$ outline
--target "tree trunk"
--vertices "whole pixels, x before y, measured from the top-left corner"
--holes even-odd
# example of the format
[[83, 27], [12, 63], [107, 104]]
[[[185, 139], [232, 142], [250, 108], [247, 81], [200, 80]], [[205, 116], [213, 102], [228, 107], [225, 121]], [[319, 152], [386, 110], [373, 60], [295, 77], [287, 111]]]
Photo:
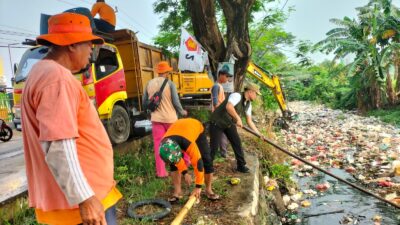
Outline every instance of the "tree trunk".
[[357, 103], [356, 102], [357, 106], [358, 111], [359, 111], [363, 114], [365, 114], [366, 113], [368, 108], [369, 108], [368, 105], [364, 99], [365, 98], [364, 94], [365, 95], [364, 91], [357, 91], [356, 95]]
[[[381, 90], [378, 82], [375, 77], [373, 78], [372, 79], [372, 84], [371, 82], [370, 92], [372, 107], [374, 109], [380, 109], [381, 107]], [[375, 76], [375, 74], [371, 75], [374, 76]]]
[[216, 72], [218, 68], [218, 63], [225, 60], [225, 55], [226, 49], [224, 41], [221, 33], [219, 29], [215, 14], [215, 0], [188, 0], [187, 3], [187, 7], [191, 16], [191, 20], [194, 32], [196, 38], [207, 52], [210, 60], [211, 69], [213, 73], [214, 78], [216, 81]]
[[389, 69], [387, 69], [386, 82], [386, 90], [388, 98], [389, 104], [390, 105], [392, 106], [396, 104], [397, 100], [397, 96], [395, 90], [393, 88], [393, 84], [391, 76], [389, 72]]
[[249, 32], [248, 25], [251, 9], [252, 5], [254, 4], [255, 0], [218, 0], [219, 3], [222, 9], [226, 20], [227, 30], [227, 50], [225, 56], [225, 60], [229, 59], [232, 54], [237, 60], [235, 64], [235, 90], [237, 91], [241, 89], [246, 72], [247, 65], [250, 59], [252, 51], [251, 49]]
[[227, 28], [226, 41], [226, 45], [219, 29], [215, 14], [215, 0], [188, 0], [188, 9], [190, 13], [194, 32], [197, 39], [208, 52], [210, 60], [211, 68], [215, 76], [218, 66], [218, 62], [228, 61], [231, 55], [238, 59], [235, 64], [235, 91], [238, 91], [242, 85], [246, 71], [247, 65], [251, 55], [251, 51], [249, 31], [248, 27], [249, 15], [251, 11], [251, 7], [254, 3], [255, 0], [218, 0], [225, 16]]
[[395, 90], [396, 92], [400, 92], [400, 75], [399, 71], [400, 67], [400, 56], [398, 52], [396, 52], [394, 56], [394, 67], [395, 71], [394, 76], [396, 80], [396, 86]]

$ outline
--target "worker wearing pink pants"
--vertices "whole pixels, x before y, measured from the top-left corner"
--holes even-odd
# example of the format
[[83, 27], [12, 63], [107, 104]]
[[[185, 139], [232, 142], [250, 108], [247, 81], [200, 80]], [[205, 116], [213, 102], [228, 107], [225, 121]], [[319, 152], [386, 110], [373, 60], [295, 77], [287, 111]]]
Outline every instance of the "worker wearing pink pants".
[[[154, 78], [147, 83], [145, 90], [142, 97], [143, 108], [146, 109], [151, 97], [157, 92], [161, 92], [161, 88], [163, 85], [164, 81], [168, 80], [167, 81], [162, 91], [160, 104], [158, 106], [155, 110], [151, 111], [152, 132], [153, 136], [156, 168], [156, 174], [158, 178], [167, 177], [168, 173], [162, 160], [159, 155], [159, 145], [161, 140], [163, 136], [166, 132], [170, 125], [178, 120], [178, 114], [182, 116], [187, 116], [187, 111], [183, 109], [181, 104], [179, 98], [176, 87], [174, 83], [168, 79], [168, 75], [172, 72], [173, 68], [169, 66], [168, 62], [162, 61], [158, 63], [156, 71], [159, 76]], [[185, 155], [186, 159], [189, 157]], [[184, 160], [187, 162], [190, 160]]]
[[[171, 125], [171, 123], [152, 122], [152, 132], [154, 144], [155, 161], [156, 165], [156, 173], [157, 177], [167, 177], [168, 173], [165, 167], [165, 163], [164, 162], [161, 158], [159, 152], [159, 146], [162, 139], [164, 135], [168, 129]], [[186, 165], [190, 165], [190, 159], [189, 157], [185, 152], [183, 156]]]

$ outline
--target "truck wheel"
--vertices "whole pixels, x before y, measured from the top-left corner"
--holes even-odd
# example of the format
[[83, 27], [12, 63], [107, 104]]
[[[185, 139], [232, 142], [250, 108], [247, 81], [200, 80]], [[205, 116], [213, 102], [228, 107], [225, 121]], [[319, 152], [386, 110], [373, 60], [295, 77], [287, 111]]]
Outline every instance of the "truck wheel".
[[3, 128], [5, 129], [0, 130], [0, 140], [4, 142], [6, 142], [10, 140], [12, 138], [13, 134], [12, 129], [10, 127], [6, 126], [6, 127]]
[[111, 140], [112, 144], [119, 144], [125, 142], [128, 138], [130, 133], [131, 127], [129, 116], [125, 108], [119, 105], [115, 105], [112, 111], [112, 113], [111, 117], [108, 121], [107, 126], [107, 130]]
[[[130, 217], [135, 219], [142, 220], [150, 220], [155, 221], [163, 218], [168, 215], [171, 211], [172, 208], [171, 204], [167, 201], [160, 199], [152, 199], [150, 200], [145, 200], [134, 203], [130, 205], [127, 212]], [[136, 211], [137, 208], [148, 206], [149, 205], [156, 205], [164, 209], [161, 211], [157, 211], [153, 213], [145, 214], [138, 214]]]

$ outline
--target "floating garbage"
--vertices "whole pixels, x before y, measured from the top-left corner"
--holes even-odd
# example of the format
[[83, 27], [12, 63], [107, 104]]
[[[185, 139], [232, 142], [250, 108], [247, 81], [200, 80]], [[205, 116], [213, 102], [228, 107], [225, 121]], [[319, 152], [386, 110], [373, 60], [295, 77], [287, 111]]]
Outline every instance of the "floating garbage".
[[382, 216], [378, 215], [376, 215], [373, 217], [373, 221], [376, 222], [381, 222], [382, 220]]
[[[375, 193], [396, 204], [400, 205], [400, 159], [400, 129], [372, 117], [363, 117], [351, 112], [343, 112], [339, 110], [333, 110], [320, 106], [311, 106], [306, 103], [298, 102], [292, 109], [297, 108], [297, 119], [289, 122], [289, 130], [281, 130], [281, 142], [285, 143], [289, 149], [302, 158], [316, 165], [329, 171], [346, 171], [342, 175], [348, 176], [354, 183]], [[291, 159], [290, 164], [294, 175], [300, 180], [311, 180], [318, 183], [307, 183], [301, 187], [304, 196], [298, 196], [296, 192], [291, 191], [285, 198], [287, 208], [294, 211], [301, 205], [297, 212], [311, 210], [316, 207], [314, 200], [318, 196], [335, 195], [337, 188], [343, 185], [336, 185], [335, 181], [318, 180], [320, 172], [296, 159]], [[372, 214], [367, 219], [350, 213], [337, 220], [342, 224], [359, 224], [362, 219], [371, 220]], [[306, 201], [312, 202], [313, 206], [306, 209]], [[324, 204], [328, 206], [335, 205], [331, 201]], [[334, 183], [335, 190], [329, 191]], [[373, 220], [376, 225], [382, 222]], [[383, 221], [387, 218], [385, 214]]]
[[379, 181], [378, 184], [380, 187], [390, 187], [394, 184], [392, 182], [388, 181]]
[[301, 204], [303, 207], [307, 207], [311, 206], [311, 202], [307, 200], [305, 200], [301, 202]]
[[313, 196], [317, 195], [317, 192], [311, 189], [307, 190], [303, 190], [303, 193], [308, 195], [312, 197]]
[[291, 199], [289, 195], [284, 195], [282, 198], [284, 204], [286, 207], [289, 203]]
[[292, 201], [297, 201], [301, 199], [302, 197], [302, 192], [299, 192], [291, 196], [290, 197]]
[[324, 183], [322, 184], [318, 184], [314, 187], [318, 190], [321, 191], [325, 191], [329, 189], [330, 188], [330, 184], [328, 183]]
[[266, 184], [266, 188], [268, 191], [272, 191], [278, 187], [278, 182], [277, 184], [276, 180], [270, 179]]
[[296, 203], [291, 203], [288, 207], [288, 209], [293, 211], [294, 210], [295, 210], [300, 206]]

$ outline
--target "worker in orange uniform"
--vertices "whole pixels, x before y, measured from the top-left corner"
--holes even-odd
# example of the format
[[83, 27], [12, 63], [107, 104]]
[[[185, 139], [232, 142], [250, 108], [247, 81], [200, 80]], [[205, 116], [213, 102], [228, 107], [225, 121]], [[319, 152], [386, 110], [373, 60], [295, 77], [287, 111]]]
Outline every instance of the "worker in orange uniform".
[[30, 71], [23, 91], [21, 104], [22, 112], [24, 154], [25, 158], [29, 198], [29, 206], [35, 208], [36, 219], [41, 224], [67, 225], [76, 224], [104, 224], [113, 225], [117, 224], [115, 205], [122, 196], [116, 187], [113, 170], [113, 149], [105, 129], [98, 116], [97, 111], [80, 83], [73, 74], [88, 66], [93, 44], [103, 44], [105, 40], [92, 34], [89, 18], [79, 14], [67, 12], [49, 17], [49, 33], [37, 37], [37, 44], [48, 46], [48, 53], [44, 59], [37, 62]]
[[189, 155], [191, 163], [194, 169], [196, 186], [192, 193], [195, 197], [196, 196], [199, 200], [202, 186], [205, 181], [205, 193], [208, 199], [213, 200], [217, 200], [221, 197], [213, 192], [211, 184], [214, 170], [209, 147], [202, 123], [195, 119], [188, 118], [184, 119], [181, 119], [172, 124], [162, 139], [160, 146], [160, 155], [163, 160], [170, 165], [172, 181], [174, 186], [174, 192], [172, 196], [169, 200], [171, 202], [175, 202], [182, 198], [181, 181], [181, 175], [183, 175], [186, 183], [190, 186], [192, 180], [190, 175], [187, 170], [187, 166], [183, 158], [183, 153]]
[[96, 28], [103, 32], [109, 33], [115, 31], [116, 21], [116, 16], [114, 11], [112, 7], [107, 4], [106, 4], [104, 0], [97, 0], [95, 4], [93, 6], [91, 12], [92, 16], [95, 17], [97, 13], [98, 15], [99, 13], [100, 19], [94, 18], [94, 23], [95, 21]]

